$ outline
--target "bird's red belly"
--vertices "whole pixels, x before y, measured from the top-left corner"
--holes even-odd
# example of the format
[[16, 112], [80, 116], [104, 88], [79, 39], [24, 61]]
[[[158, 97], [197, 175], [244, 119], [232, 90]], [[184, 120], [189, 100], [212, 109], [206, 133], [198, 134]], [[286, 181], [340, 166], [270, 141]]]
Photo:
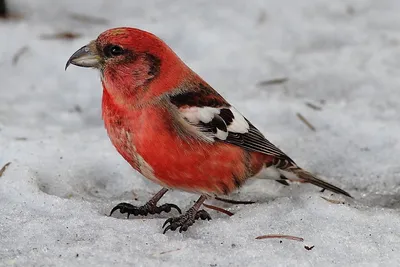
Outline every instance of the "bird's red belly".
[[242, 184], [246, 179], [259, 171], [263, 165], [263, 156], [258, 153], [250, 153], [238, 147], [220, 142], [208, 143], [196, 139], [192, 137], [183, 137], [179, 135], [169, 121], [165, 119], [159, 110], [151, 110], [132, 112], [122, 114], [114, 109], [110, 110], [103, 104], [103, 117], [110, 139], [119, 152], [132, 166], [146, 177], [165, 187], [206, 194], [228, 194]]
[[245, 154], [241, 149], [220, 143], [218, 144], [209, 144], [199, 143], [193, 140], [184, 141], [180, 138], [174, 138], [174, 136], [163, 135], [157, 138], [151, 138], [137, 145], [138, 152], [143, 158], [152, 168], [154, 172], [154, 176], [163, 184], [168, 187], [177, 188], [188, 191], [204, 193], [227, 194], [232, 191], [247, 178], [245, 160]]

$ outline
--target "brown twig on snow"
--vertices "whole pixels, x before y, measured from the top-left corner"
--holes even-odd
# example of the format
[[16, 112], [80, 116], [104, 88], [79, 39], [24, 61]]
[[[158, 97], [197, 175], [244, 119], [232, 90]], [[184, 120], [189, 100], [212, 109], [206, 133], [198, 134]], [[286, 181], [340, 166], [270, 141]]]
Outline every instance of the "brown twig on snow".
[[296, 241], [303, 242], [304, 240], [304, 238], [288, 235], [264, 235], [256, 237], [256, 239], [270, 239], [274, 238], [283, 239], [295, 240]]
[[73, 19], [79, 21], [83, 23], [95, 24], [99, 25], [103, 25], [108, 24], [109, 21], [108, 20], [103, 18], [90, 16], [83, 14], [72, 13], [70, 16]]
[[316, 105], [309, 102], [306, 102], [306, 105], [311, 108], [315, 110], [319, 110], [318, 111], [322, 110], [322, 108]]
[[46, 40], [62, 39], [67, 40], [72, 40], [78, 38], [82, 36], [82, 34], [73, 32], [65, 31], [66, 32], [61, 32], [53, 34], [42, 34], [40, 37], [41, 39]]
[[172, 250], [161, 252], [160, 251], [160, 255], [168, 253], [178, 251], [182, 249], [180, 248]]
[[28, 46], [24, 46], [17, 50], [17, 51], [14, 55], [12, 59], [12, 65], [16, 65], [18, 62], [21, 56], [28, 51], [29, 47]]
[[9, 13], [8, 12], [6, 16], [1, 16], [0, 14], [0, 21], [3, 20], [19, 20], [23, 18], [23, 16], [19, 14]]
[[258, 86], [265, 86], [281, 84], [286, 83], [289, 79], [286, 77], [282, 77], [284, 78], [279, 78], [268, 80], [262, 81], [258, 83]]
[[1, 178], [3, 174], [7, 168], [11, 163], [12, 162], [9, 162], [5, 164], [0, 170], [0, 176]]
[[217, 197], [215, 197], [215, 199], [220, 201], [232, 204], [241, 204], [246, 205], [253, 204], [256, 202], [252, 201], [240, 201], [228, 199]]
[[316, 131], [316, 129], [302, 114], [298, 113], [296, 114], [299, 119], [313, 131]]
[[219, 212], [221, 212], [229, 216], [231, 216], [235, 214], [231, 212], [222, 208], [207, 204], [203, 203], [203, 205], [207, 208], [215, 210]]
[[331, 203], [336, 204], [345, 204], [345, 203], [344, 201], [329, 199], [325, 197], [321, 196], [320, 196], [321, 198]]

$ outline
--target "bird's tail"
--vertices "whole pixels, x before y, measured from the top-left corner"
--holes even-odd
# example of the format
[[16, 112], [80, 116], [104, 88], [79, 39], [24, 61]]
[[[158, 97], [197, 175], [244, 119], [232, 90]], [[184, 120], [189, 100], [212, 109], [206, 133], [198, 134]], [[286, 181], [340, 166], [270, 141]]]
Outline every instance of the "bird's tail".
[[336, 193], [342, 194], [346, 196], [351, 197], [351, 195], [345, 191], [329, 183], [318, 178], [310, 172], [306, 171], [301, 168], [297, 166], [291, 166], [285, 169], [279, 169], [280, 174], [281, 172], [281, 177], [291, 181], [304, 182], [313, 184], [322, 188], [333, 192]]

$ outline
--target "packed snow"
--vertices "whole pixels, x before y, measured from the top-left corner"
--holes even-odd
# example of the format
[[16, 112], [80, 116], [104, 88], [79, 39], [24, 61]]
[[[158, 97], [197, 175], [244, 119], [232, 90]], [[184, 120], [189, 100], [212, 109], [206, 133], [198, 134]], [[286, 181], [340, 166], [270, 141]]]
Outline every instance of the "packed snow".
[[[0, 178], [0, 266], [167, 266], [400, 266], [400, 89], [400, 2], [396, 0], [340, 0], [176, 1], [14, 0], [9, 2], [13, 17], [0, 23], [0, 167], [11, 162]], [[256, 201], [254, 205], [233, 205], [211, 200], [206, 202], [236, 213], [232, 217], [210, 210], [213, 220], [196, 222], [186, 233], [172, 232], [162, 234], [161, 227], [165, 219], [177, 213], [127, 219], [118, 212], [110, 218], [109, 211], [121, 201], [138, 205], [145, 204], [161, 187], [144, 179], [129, 166], [115, 150], [108, 139], [101, 120], [101, 87], [97, 71], [73, 67], [64, 72], [64, 65], [71, 54], [105, 30], [117, 26], [132, 26], [151, 31], [166, 41], [184, 61], [223, 95], [274, 143], [294, 159], [298, 164], [350, 192], [355, 200], [318, 190], [315, 186], [296, 184], [286, 187], [272, 181], [252, 180], [229, 198]], [[167, 192], [161, 203], [175, 203], [183, 209], [188, 209], [199, 196], [177, 191]], [[254, 239], [262, 235], [289, 235], [304, 238], [303, 242], [281, 238], [273, 239]], [[65, 36], [78, 38], [51, 38], [63, 31]]]

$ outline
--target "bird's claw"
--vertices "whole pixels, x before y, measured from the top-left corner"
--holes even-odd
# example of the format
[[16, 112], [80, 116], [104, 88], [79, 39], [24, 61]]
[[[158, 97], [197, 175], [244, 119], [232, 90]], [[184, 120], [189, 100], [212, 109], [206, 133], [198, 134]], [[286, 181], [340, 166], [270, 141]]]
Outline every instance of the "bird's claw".
[[163, 212], [169, 213], [172, 209], [173, 208], [177, 210], [180, 214], [182, 214], [181, 210], [177, 205], [168, 203], [160, 206], [155, 206], [157, 205], [150, 202], [149, 202], [144, 205], [139, 207], [128, 203], [120, 203], [111, 210], [110, 215], [110, 216], [117, 210], [119, 210], [121, 214], [127, 213], [127, 219], [132, 213], [135, 217], [136, 216], [140, 215], [145, 216], [149, 214], [159, 214]]
[[201, 220], [211, 220], [211, 215], [210, 217], [209, 213], [204, 210], [200, 210], [196, 213], [195, 218], [197, 221], [200, 217]]
[[168, 223], [169, 225], [164, 229], [163, 234], [164, 234], [169, 230], [174, 231], [179, 228], [179, 232], [187, 231], [188, 228], [195, 223], [195, 221], [199, 219], [206, 220], [211, 220], [211, 216], [205, 210], [201, 210], [195, 211], [195, 210], [191, 208], [184, 214], [178, 217], [174, 217], [167, 219], [164, 223], [162, 228], [164, 228]]

